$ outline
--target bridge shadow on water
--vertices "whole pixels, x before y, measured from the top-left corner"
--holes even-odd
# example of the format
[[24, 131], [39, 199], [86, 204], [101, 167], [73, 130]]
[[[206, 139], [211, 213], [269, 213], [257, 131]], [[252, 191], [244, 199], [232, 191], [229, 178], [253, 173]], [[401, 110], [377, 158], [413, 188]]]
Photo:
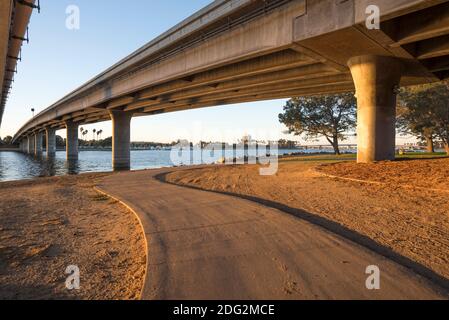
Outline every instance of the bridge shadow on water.
[[362, 234], [348, 228], [338, 223], [320, 216], [313, 214], [297, 208], [291, 207], [281, 203], [253, 196], [223, 191], [206, 190], [193, 186], [178, 185], [174, 183], [167, 181], [166, 176], [171, 172], [164, 172], [155, 177], [159, 181], [180, 187], [184, 187], [205, 192], [211, 192], [236, 197], [254, 202], [276, 209], [306, 221], [360, 245], [407, 268], [429, 280], [440, 287], [445, 290], [445, 294], [449, 296], [449, 279], [442, 276], [425, 266], [402, 255]]

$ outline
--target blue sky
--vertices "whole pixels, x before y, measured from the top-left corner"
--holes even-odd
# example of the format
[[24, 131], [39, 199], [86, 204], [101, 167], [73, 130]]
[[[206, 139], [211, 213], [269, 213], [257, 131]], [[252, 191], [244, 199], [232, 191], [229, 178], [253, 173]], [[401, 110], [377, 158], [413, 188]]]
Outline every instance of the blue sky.
[[[30, 24], [30, 44], [24, 44], [22, 54], [23, 60], [19, 63], [16, 77], [0, 130], [0, 136], [13, 135], [31, 116], [31, 107], [35, 108], [37, 113], [47, 107], [110, 66], [211, 2], [207, 0], [112, 0], [41, 0], [41, 13], [34, 12]], [[234, 141], [247, 134], [259, 139], [289, 138], [295, 140], [300, 138], [283, 134], [285, 127], [278, 122], [278, 116], [286, 100], [276, 100], [208, 108], [132, 119], [132, 140], [168, 142], [181, 138], [193, 140]], [[77, 5], [80, 10], [80, 30], [70, 30], [66, 28], [66, 8], [70, 5]], [[112, 135], [110, 121], [86, 126], [89, 131], [103, 129], [103, 137]], [[61, 130], [57, 133], [65, 137], [65, 131]]]
[[[207, 0], [167, 0], [163, 1], [145, 0], [112, 1], [108, 0], [41, 0], [41, 14], [35, 11], [30, 22], [30, 43], [23, 46], [23, 60], [19, 64], [11, 96], [8, 102], [0, 131], [0, 136], [13, 135], [31, 116], [31, 107], [35, 108], [37, 113], [119, 60], [211, 2]], [[206, 140], [225, 140], [230, 141], [240, 138], [243, 134], [248, 133], [254, 136], [265, 135], [264, 131], [270, 131], [270, 136], [277, 133], [280, 137], [285, 128], [278, 123], [277, 116], [281, 110], [285, 100], [278, 100], [210, 108], [132, 119], [132, 141], [140, 140], [168, 142], [180, 138], [194, 138]], [[66, 8], [70, 5], [77, 5], [80, 10], [80, 30], [70, 30], [66, 28]], [[93, 128], [104, 130], [104, 137], [111, 135], [111, 122], [105, 122], [84, 127], [91, 132]], [[64, 136], [63, 130], [57, 133]]]

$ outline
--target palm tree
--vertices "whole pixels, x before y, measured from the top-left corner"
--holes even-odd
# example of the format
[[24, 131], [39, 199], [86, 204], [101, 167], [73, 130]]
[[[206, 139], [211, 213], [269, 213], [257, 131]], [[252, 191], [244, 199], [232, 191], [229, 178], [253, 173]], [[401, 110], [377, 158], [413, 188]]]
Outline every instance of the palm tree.
[[101, 130], [98, 130], [97, 133], [97, 140], [99, 140], [99, 137], [101, 133]]
[[98, 133], [100, 137], [101, 140], [101, 136], [103, 132], [103, 130], [99, 130]]
[[95, 134], [97, 130], [95, 129], [93, 129], [93, 139], [95, 142]]

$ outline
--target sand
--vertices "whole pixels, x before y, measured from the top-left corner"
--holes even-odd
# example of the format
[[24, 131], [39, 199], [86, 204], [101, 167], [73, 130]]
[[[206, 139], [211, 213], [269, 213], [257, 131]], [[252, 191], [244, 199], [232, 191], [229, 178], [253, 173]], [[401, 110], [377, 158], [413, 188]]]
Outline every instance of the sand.
[[204, 168], [194, 168], [169, 174], [165, 179], [176, 184], [232, 194], [247, 198], [294, 213], [296, 209], [308, 212], [312, 216], [304, 218], [314, 221], [324, 221], [331, 226], [342, 226], [358, 235], [411, 261], [416, 262], [444, 280], [449, 278], [449, 197], [446, 192], [400, 187], [403, 183], [437, 187], [448, 190], [447, 169], [449, 165], [449, 159], [434, 160], [402, 161], [384, 164], [357, 166], [353, 161], [329, 165], [321, 169], [333, 174], [381, 181], [387, 183], [373, 184], [330, 178], [316, 171], [317, 167], [324, 164], [315, 158], [291, 158], [280, 162], [278, 173], [273, 176], [260, 176], [257, 166], [244, 165], [236, 166], [212, 166]]
[[[165, 175], [185, 168], [124, 172], [106, 177], [97, 187], [131, 207], [141, 219], [147, 237], [149, 257], [147, 277], [143, 295], [143, 299], [205, 299], [210, 300], [263, 299], [440, 299], [448, 297], [447, 291], [418, 275], [411, 270], [366, 248], [295, 216], [261, 204], [236, 197], [165, 183]], [[366, 267], [375, 264], [381, 271], [380, 290], [368, 290], [366, 286]]]
[[[94, 191], [94, 183], [105, 174], [85, 174], [85, 175], [48, 178], [42, 178], [28, 181], [0, 183], [0, 299], [138, 299], [142, 290], [146, 261], [145, 241], [140, 225], [134, 214], [115, 201]], [[67, 276], [65, 272], [68, 265], [77, 265], [80, 270], [80, 290], [67, 290], [65, 283]]]

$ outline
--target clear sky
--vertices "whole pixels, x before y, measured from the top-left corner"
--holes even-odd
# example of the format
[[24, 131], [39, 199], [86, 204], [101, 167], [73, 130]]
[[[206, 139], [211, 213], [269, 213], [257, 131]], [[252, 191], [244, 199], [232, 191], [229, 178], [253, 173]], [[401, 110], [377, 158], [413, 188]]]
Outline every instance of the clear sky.
[[[35, 108], [37, 113], [47, 107], [113, 64], [211, 2], [210, 0], [93, 0], [41, 0], [41, 13], [34, 12], [30, 24], [30, 44], [24, 44], [22, 54], [23, 60], [19, 63], [16, 77], [0, 130], [0, 136], [13, 135], [31, 116], [31, 107]], [[281, 133], [286, 129], [277, 119], [286, 100], [276, 100], [208, 108], [132, 119], [132, 141], [149, 141], [170, 142], [179, 138], [186, 138], [194, 141], [201, 140], [221, 140], [231, 142], [247, 134], [259, 139], [289, 138], [295, 140], [299, 138]], [[69, 5], [77, 5], [80, 10], [80, 30], [69, 30], [66, 26], [66, 10]], [[84, 127], [91, 132], [94, 128], [104, 130], [103, 138], [111, 135], [111, 125], [109, 121]], [[65, 132], [61, 130], [57, 133], [65, 137]]]

